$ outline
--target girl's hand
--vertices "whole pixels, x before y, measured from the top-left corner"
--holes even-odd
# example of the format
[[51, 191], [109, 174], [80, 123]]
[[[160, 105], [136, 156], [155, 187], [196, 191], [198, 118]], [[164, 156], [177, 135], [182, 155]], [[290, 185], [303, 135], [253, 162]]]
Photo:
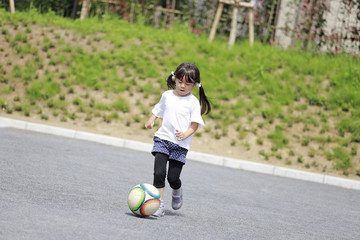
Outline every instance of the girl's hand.
[[150, 129], [152, 129], [154, 125], [154, 121], [148, 120], [145, 124], [145, 128]]
[[181, 132], [178, 130], [177, 129], [175, 134], [176, 136], [178, 141], [181, 141], [185, 139], [186, 138], [183, 132]]
[[178, 141], [182, 141], [184, 140], [193, 134], [198, 128], [198, 123], [194, 122], [192, 122], [189, 128], [184, 132], [178, 131], [180, 130], [176, 130], [175, 134], [177, 138]]
[[151, 116], [145, 124], [145, 128], [150, 129], [152, 129], [154, 125], [154, 123], [157, 118], [153, 113]]

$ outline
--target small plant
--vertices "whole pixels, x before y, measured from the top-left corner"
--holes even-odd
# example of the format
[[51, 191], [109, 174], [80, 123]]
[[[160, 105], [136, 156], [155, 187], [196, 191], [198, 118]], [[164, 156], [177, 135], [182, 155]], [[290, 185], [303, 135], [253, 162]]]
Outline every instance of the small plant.
[[329, 161], [334, 159], [334, 157], [332, 153], [328, 151], [325, 151], [324, 154], [326, 157], [328, 161], [329, 159]]
[[26, 35], [25, 35], [21, 33], [17, 33], [15, 36], [14, 40], [18, 42], [27, 43], [28, 40]]
[[23, 110], [21, 105], [16, 105], [15, 107], [14, 105], [14, 110], [18, 112], [21, 112]]
[[268, 135], [268, 138], [271, 139], [274, 144], [275, 147], [278, 148], [282, 148], [287, 147], [288, 143], [288, 139], [286, 137], [283, 133], [281, 129], [282, 128], [276, 128], [274, 132]]
[[114, 112], [112, 113], [108, 116], [112, 119], [119, 119], [119, 117], [118, 113]]
[[247, 142], [243, 142], [243, 145], [246, 149], [248, 152], [251, 148], [251, 145]]
[[64, 101], [66, 98], [67, 97], [63, 94], [62, 93], [59, 97], [59, 100]]
[[344, 149], [338, 147], [333, 149], [333, 156], [335, 160], [334, 169], [339, 170], [344, 170], [344, 171], [351, 167], [352, 167], [352, 163], [351, 159], [349, 155]]
[[68, 115], [69, 118], [73, 120], [77, 119], [79, 117], [74, 113], [72, 113]]
[[247, 131], [241, 131], [240, 133], [239, 131], [238, 138], [240, 139], [244, 139], [247, 135], [248, 134]]
[[263, 140], [261, 138], [257, 138], [256, 143], [259, 145], [263, 145]]
[[314, 167], [318, 167], [319, 165], [317, 161], [313, 161], [311, 165]]
[[356, 156], [357, 154], [357, 149], [354, 145], [352, 148], [351, 146], [351, 156]]
[[314, 158], [316, 153], [315, 150], [311, 149], [308, 154], [309, 157]]
[[4, 28], [2, 28], [1, 33], [4, 35], [8, 35], [9, 32], [8, 29]]
[[117, 101], [115, 101], [112, 105], [112, 107], [116, 110], [124, 112], [128, 112], [130, 107], [129, 108], [129, 104], [122, 98], [118, 98]]
[[305, 126], [304, 124], [303, 131], [304, 132], [306, 132], [311, 130], [307, 124]]
[[141, 122], [141, 117], [138, 115], [134, 115], [133, 118], [134, 121], [138, 123]]
[[222, 129], [222, 136], [224, 136], [224, 137], [228, 135], [228, 129], [224, 127]]
[[220, 135], [217, 131], [214, 136], [215, 138], [215, 139], [219, 140], [221, 137], [221, 133]]
[[45, 53], [46, 52], [51, 48], [54, 48], [55, 47], [54, 43], [53, 43], [46, 37], [44, 37], [42, 49]]
[[259, 154], [265, 157], [265, 160], [269, 160], [269, 155], [265, 153], [267, 152], [263, 151], [265, 150], [261, 150], [260, 149]]
[[104, 114], [102, 117], [104, 122], [109, 123], [111, 122], [111, 119], [109, 115]]
[[80, 98], [76, 97], [73, 99], [73, 104], [78, 106], [82, 104], [82, 102]]
[[304, 138], [303, 140], [302, 138], [301, 145], [304, 146], [308, 146], [308, 145], [310, 141], [310, 139], [308, 138]]

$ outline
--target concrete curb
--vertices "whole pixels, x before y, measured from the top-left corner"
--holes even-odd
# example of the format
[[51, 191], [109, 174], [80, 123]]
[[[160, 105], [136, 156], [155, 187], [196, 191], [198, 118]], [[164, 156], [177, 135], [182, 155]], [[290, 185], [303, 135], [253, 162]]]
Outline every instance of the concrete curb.
[[[308, 172], [282, 167], [236, 159], [213, 155], [193, 151], [189, 151], [188, 155], [188, 159], [200, 162], [231, 168], [238, 169], [289, 178], [313, 182], [330, 185], [351, 189], [360, 190], [360, 181], [353, 180]], [[0, 118], [0, 127], [8, 127], [32, 131], [60, 136], [99, 143], [119, 147], [140, 151], [150, 152], [152, 148], [152, 144], [149, 144], [131, 140], [124, 139], [103, 135], [74, 130], [67, 129], [40, 124], [33, 123], [1, 117]]]

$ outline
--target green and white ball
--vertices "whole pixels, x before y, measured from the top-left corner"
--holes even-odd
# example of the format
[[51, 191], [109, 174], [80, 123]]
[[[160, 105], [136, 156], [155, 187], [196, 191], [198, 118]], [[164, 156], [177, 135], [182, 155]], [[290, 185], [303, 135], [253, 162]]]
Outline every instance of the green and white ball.
[[128, 195], [128, 205], [131, 211], [136, 215], [146, 217], [151, 215], [155, 213], [158, 209], [160, 205], [160, 194], [158, 190], [153, 185], [145, 183], [141, 184], [139, 184], [132, 188]]

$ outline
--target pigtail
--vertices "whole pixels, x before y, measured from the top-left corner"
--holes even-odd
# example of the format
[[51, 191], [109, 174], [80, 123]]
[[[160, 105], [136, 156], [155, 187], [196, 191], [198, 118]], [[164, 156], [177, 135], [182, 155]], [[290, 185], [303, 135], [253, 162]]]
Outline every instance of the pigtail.
[[175, 89], [176, 87], [175, 78], [173, 74], [174, 73], [170, 74], [166, 81], [167, 81], [168, 90], [169, 89]]
[[199, 93], [201, 109], [201, 115], [205, 114], [206, 115], [211, 112], [211, 105], [205, 94], [204, 88], [200, 85], [199, 89]]

